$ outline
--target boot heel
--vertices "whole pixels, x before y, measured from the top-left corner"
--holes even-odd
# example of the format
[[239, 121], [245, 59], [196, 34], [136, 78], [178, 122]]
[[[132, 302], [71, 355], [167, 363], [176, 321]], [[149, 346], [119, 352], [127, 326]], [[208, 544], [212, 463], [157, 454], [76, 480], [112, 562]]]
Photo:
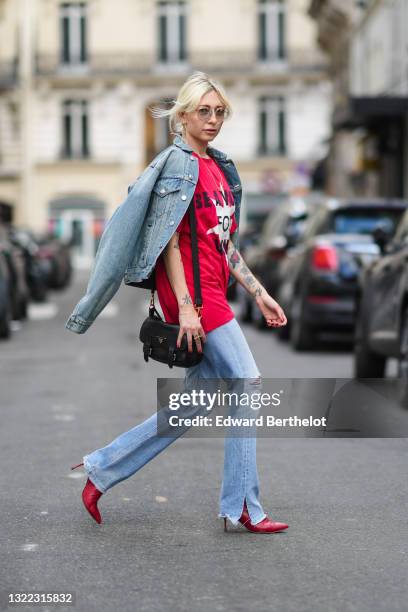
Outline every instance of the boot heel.
[[227, 518], [224, 517], [224, 531], [227, 532]]

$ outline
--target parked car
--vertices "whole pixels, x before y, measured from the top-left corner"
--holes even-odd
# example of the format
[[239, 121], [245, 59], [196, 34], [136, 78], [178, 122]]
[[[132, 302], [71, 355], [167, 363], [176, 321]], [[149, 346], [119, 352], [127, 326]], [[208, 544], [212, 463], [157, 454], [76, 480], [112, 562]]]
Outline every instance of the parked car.
[[68, 244], [63, 242], [52, 235], [45, 235], [37, 240], [39, 248], [37, 256], [47, 267], [47, 284], [49, 288], [58, 289], [65, 288], [70, 282], [72, 274], [71, 252]]
[[11, 327], [10, 327], [12, 318], [10, 294], [10, 286], [9, 271], [6, 259], [3, 253], [0, 252], [0, 339], [9, 339], [11, 332]]
[[[275, 297], [282, 278], [282, 264], [289, 251], [299, 240], [303, 230], [308, 213], [308, 208], [304, 200], [300, 198], [289, 198], [271, 211], [265, 220], [259, 240], [247, 250], [245, 260], [249, 268], [270, 294]], [[243, 287], [239, 286], [237, 290], [240, 311], [239, 315], [242, 321], [247, 322], [253, 321], [258, 328], [266, 328], [265, 320], [259, 309], [255, 307], [253, 299]]]
[[26, 281], [30, 291], [30, 297], [33, 301], [42, 302], [46, 300], [48, 288], [48, 280], [50, 272], [50, 267], [49, 262], [39, 256], [39, 246], [30, 231], [12, 226], [9, 234], [10, 240], [21, 248], [24, 255], [26, 275]]
[[400, 399], [404, 406], [408, 408], [408, 211], [403, 215], [393, 239], [389, 240], [378, 230], [375, 237], [383, 255], [376, 261], [362, 270], [356, 304], [356, 323], [354, 341], [354, 376], [360, 378], [376, 378], [385, 376], [387, 359], [392, 357], [398, 359], [398, 375], [402, 380], [401, 395]]
[[355, 303], [360, 270], [362, 266], [376, 260], [380, 254], [380, 250], [372, 235], [375, 229], [381, 229], [384, 235], [392, 236], [401, 217], [408, 207], [408, 202], [404, 200], [365, 200], [361, 199], [343, 200], [328, 198], [315, 206], [307, 222], [302, 240], [288, 254], [282, 270], [283, 279], [278, 292], [277, 300], [287, 313], [290, 340], [294, 350], [305, 350], [312, 347], [317, 333], [326, 330], [343, 332], [343, 337], [348, 337], [352, 342], [355, 322]]
[[8, 224], [0, 223], [0, 252], [7, 267], [7, 272], [9, 296], [10, 300], [11, 316], [12, 320], [21, 320], [27, 318], [27, 309], [29, 298], [29, 290], [26, 281], [26, 276], [24, 255], [21, 248], [17, 245], [13, 244], [9, 239], [9, 229]]

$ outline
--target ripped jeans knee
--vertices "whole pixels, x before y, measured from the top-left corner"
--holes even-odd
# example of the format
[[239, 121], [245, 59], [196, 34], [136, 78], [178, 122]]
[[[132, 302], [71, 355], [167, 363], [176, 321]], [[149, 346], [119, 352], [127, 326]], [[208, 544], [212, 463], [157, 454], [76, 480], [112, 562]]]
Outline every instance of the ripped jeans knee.
[[234, 417], [249, 418], [256, 417], [258, 414], [258, 409], [260, 405], [260, 397], [262, 389], [262, 378], [260, 374], [258, 376], [249, 378], [231, 379], [229, 386], [229, 392], [233, 398], [231, 402], [229, 414]]
[[245, 379], [245, 389], [246, 389], [248, 393], [259, 393], [262, 389], [263, 385], [261, 384], [263, 383], [261, 375], [260, 374], [256, 377], [254, 377]]

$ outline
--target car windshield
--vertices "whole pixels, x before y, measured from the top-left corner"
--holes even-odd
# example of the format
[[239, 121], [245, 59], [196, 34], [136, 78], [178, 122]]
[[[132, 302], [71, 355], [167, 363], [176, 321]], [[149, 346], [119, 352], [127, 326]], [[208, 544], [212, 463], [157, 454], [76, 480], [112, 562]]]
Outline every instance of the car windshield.
[[333, 229], [335, 233], [345, 234], [346, 233], [371, 234], [374, 229], [379, 225], [388, 233], [393, 234], [396, 226], [400, 219], [404, 211], [395, 209], [391, 210], [374, 209], [354, 210], [346, 209], [348, 210], [340, 210], [335, 213], [333, 219]]

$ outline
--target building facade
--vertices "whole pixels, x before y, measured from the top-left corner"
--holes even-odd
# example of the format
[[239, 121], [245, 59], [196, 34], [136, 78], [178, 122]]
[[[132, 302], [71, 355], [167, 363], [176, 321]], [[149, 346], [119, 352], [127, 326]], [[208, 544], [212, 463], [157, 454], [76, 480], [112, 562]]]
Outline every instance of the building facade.
[[172, 141], [167, 120], [153, 119], [148, 108], [174, 99], [181, 84], [195, 70], [203, 70], [223, 83], [232, 102], [234, 116], [226, 123], [213, 145], [229, 153], [238, 166], [244, 185], [243, 213], [269, 206], [274, 195], [308, 185], [309, 176], [330, 130], [330, 85], [326, 73], [326, 61], [315, 43], [315, 25], [307, 14], [307, 0], [167, 0], [81, 0], [0, 0], [0, 202], [11, 205], [13, 221], [37, 231], [49, 230], [75, 243], [77, 266], [88, 266], [93, 259], [104, 224], [126, 195], [128, 183], [133, 182], [154, 155]]

